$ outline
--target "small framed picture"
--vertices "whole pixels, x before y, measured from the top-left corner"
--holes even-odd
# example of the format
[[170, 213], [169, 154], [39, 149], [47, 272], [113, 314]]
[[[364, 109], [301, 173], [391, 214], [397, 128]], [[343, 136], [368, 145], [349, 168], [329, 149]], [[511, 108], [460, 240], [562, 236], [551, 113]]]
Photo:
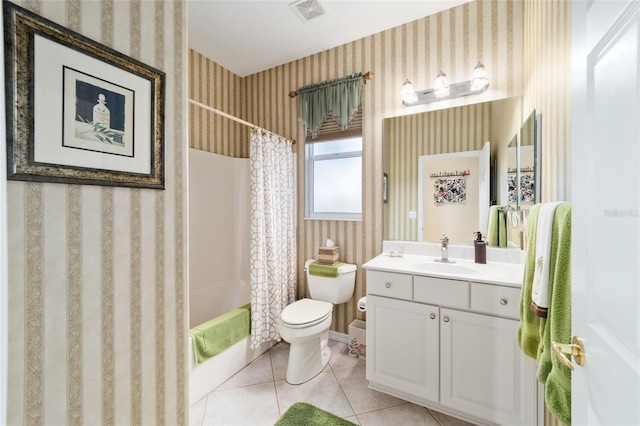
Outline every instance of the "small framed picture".
[[66, 183], [139, 187], [164, 189], [164, 99], [165, 73], [34, 14], [5, 0], [4, 9], [7, 137], [8, 179]]

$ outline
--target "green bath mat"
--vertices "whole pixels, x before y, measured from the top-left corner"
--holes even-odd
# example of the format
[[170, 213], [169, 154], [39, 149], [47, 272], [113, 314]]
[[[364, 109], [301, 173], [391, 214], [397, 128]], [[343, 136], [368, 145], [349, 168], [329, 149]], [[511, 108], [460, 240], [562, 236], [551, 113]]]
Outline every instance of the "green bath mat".
[[274, 426], [353, 426], [355, 424], [333, 414], [318, 408], [308, 403], [297, 402], [292, 405], [275, 424]]

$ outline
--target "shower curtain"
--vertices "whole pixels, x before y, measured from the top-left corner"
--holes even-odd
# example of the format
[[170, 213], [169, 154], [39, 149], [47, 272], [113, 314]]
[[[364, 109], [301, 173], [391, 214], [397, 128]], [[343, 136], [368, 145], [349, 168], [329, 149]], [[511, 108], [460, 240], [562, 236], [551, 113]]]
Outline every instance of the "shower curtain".
[[278, 328], [278, 319], [284, 307], [296, 300], [294, 197], [294, 175], [291, 142], [281, 137], [259, 129], [254, 129], [251, 134], [250, 155], [251, 213], [251, 257], [250, 261], [251, 295], [251, 347], [256, 349], [261, 343], [280, 339]]

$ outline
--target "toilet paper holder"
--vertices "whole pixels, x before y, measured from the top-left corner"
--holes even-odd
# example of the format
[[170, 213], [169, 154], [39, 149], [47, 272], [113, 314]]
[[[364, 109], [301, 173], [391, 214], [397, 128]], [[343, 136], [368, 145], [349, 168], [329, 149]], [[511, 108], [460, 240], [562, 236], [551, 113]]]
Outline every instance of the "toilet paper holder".
[[363, 297], [358, 300], [357, 307], [359, 311], [364, 312], [366, 311], [366, 297], [367, 296]]

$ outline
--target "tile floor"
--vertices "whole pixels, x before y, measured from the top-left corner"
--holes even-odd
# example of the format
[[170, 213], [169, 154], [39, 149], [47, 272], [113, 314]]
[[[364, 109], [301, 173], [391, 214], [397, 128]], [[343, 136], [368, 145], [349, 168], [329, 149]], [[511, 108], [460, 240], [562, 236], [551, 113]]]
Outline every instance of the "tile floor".
[[330, 340], [329, 345], [333, 351], [329, 365], [317, 376], [304, 384], [293, 386], [284, 381], [289, 347], [286, 342], [279, 343], [194, 405], [190, 407], [190, 425], [230, 425], [272, 426], [294, 402], [307, 402], [359, 425], [398, 425], [467, 426], [471, 424], [370, 389], [365, 378], [365, 361], [348, 356], [347, 344]]

